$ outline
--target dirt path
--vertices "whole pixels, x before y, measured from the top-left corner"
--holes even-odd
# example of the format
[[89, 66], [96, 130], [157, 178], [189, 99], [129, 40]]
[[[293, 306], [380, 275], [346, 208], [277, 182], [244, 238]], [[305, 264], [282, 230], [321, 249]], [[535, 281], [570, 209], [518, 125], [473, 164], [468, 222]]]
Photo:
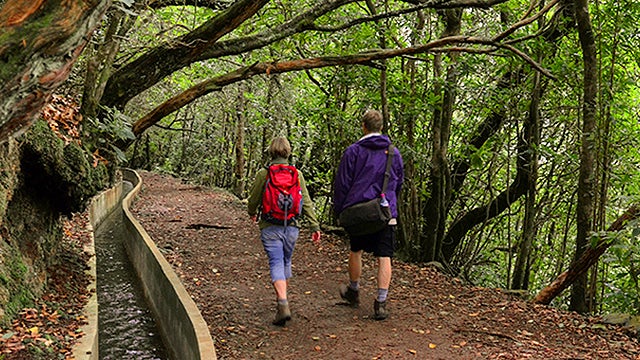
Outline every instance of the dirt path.
[[392, 316], [382, 323], [371, 319], [375, 285], [375, 264], [373, 258], [365, 258], [360, 309], [353, 309], [343, 305], [336, 289], [347, 279], [346, 264], [348, 249], [345, 240], [335, 236], [325, 235], [320, 248], [312, 244], [309, 231], [302, 231], [293, 259], [294, 275], [290, 282], [289, 298], [294, 319], [283, 328], [270, 325], [275, 309], [275, 301], [269, 278], [268, 264], [259, 239], [259, 230], [246, 214], [245, 205], [229, 194], [182, 183], [176, 179], [142, 171], [143, 189], [134, 206], [134, 213], [173, 266], [199, 307], [211, 331], [220, 359], [640, 359], [640, 346], [619, 328], [600, 324], [595, 320], [541, 306], [535, 306], [507, 295], [499, 290], [467, 286], [430, 268], [424, 268], [395, 261], [389, 307]]

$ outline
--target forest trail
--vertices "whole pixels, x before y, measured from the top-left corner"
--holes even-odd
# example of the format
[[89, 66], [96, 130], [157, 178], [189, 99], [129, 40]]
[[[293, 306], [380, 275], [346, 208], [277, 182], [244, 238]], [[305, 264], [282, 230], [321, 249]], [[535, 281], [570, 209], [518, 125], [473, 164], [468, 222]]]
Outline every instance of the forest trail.
[[369, 256], [364, 259], [361, 304], [357, 310], [344, 305], [338, 294], [338, 286], [347, 280], [347, 243], [340, 237], [324, 234], [320, 246], [315, 246], [308, 231], [302, 231], [293, 258], [293, 277], [290, 281], [289, 297], [293, 318], [284, 328], [271, 325], [275, 310], [275, 300], [269, 277], [268, 263], [260, 242], [258, 226], [250, 220], [242, 202], [228, 193], [183, 183], [178, 179], [142, 171], [143, 186], [132, 210], [177, 272], [209, 325], [219, 359], [624, 359], [640, 359], [640, 346], [619, 327], [599, 323], [597, 318], [589, 318], [520, 300], [499, 290], [465, 285], [460, 280], [443, 275], [434, 269], [395, 261], [389, 301], [390, 319], [378, 322], [371, 318], [375, 287], [375, 260]]

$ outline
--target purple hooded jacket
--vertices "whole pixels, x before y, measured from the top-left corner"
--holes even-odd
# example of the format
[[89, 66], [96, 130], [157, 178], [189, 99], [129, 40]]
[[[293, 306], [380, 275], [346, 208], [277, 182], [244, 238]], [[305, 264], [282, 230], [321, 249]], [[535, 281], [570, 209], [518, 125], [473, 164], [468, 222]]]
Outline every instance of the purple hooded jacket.
[[[346, 208], [354, 204], [370, 200], [380, 195], [383, 184], [387, 158], [386, 151], [391, 142], [386, 135], [374, 134], [364, 137], [347, 148], [342, 157], [335, 180], [334, 189], [334, 211], [337, 216]], [[390, 172], [390, 176], [385, 196], [389, 200], [392, 217], [397, 218], [397, 198], [404, 178], [402, 158], [399, 151], [395, 148]]]

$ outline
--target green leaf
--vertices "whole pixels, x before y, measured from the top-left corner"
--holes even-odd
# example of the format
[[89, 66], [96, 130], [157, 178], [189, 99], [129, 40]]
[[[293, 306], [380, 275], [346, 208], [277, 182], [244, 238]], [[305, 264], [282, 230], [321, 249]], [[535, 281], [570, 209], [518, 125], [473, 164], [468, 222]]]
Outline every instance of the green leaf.
[[473, 154], [472, 153], [470, 160], [472, 167], [477, 168], [481, 168], [483, 164], [483, 162], [481, 157], [477, 152]]
[[596, 247], [601, 238], [598, 233], [593, 233], [590, 238], [590, 247]]
[[117, 147], [113, 145], [111, 145], [111, 147], [114, 151], [119, 161], [123, 162], [127, 160], [126, 155], [124, 152]]

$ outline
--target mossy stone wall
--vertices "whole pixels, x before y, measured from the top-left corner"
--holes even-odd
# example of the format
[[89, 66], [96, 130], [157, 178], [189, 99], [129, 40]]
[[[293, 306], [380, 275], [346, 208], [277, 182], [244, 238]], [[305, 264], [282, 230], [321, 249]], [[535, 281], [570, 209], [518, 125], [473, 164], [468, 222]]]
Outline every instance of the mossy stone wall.
[[61, 217], [84, 210], [90, 198], [109, 186], [113, 175], [113, 166], [110, 170], [102, 163], [94, 164], [91, 154], [75, 143], [66, 144], [55, 135], [44, 121], [38, 121], [20, 139], [4, 144], [0, 150], [0, 251], [0, 323], [6, 323], [22, 308], [30, 305], [35, 298], [40, 296], [46, 285], [48, 267], [56, 258], [62, 236]]

